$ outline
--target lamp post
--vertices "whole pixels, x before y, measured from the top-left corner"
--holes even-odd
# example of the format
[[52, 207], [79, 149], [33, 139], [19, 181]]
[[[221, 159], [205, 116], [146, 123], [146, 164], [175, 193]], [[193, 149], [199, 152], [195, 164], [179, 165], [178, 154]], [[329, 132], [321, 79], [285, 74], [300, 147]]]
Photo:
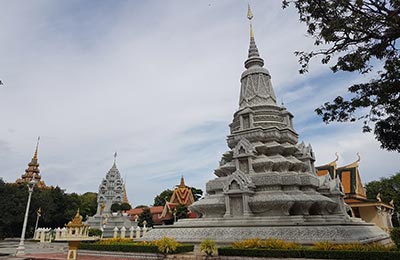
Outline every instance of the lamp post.
[[29, 210], [31, 199], [32, 194], [35, 183], [34, 178], [28, 183], [28, 191], [29, 193], [28, 198], [25, 215], [23, 225], [21, 237], [20, 242], [15, 255], [17, 256], [24, 255], [25, 253], [25, 248], [24, 244], [26, 228], [27, 224]]

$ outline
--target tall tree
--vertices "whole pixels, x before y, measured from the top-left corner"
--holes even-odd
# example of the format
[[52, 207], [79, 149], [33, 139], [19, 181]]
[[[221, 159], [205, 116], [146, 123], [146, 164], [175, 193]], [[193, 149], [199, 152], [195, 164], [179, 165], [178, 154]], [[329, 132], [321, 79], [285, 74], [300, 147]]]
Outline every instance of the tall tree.
[[173, 191], [169, 189], [167, 189], [163, 191], [158, 195], [154, 198], [154, 202], [153, 205], [156, 206], [164, 206], [167, 200], [168, 201], [169, 201], [173, 193]]
[[181, 219], [188, 218], [189, 214], [188, 216], [189, 211], [187, 207], [187, 206], [180, 204], [178, 205], [174, 208], [174, 212], [176, 216], [177, 221], [179, 219]]
[[[299, 61], [301, 65], [300, 73], [307, 73], [310, 60], [315, 57], [320, 57], [323, 64], [331, 64], [332, 72], [343, 71], [352, 72], [356, 71], [362, 74], [369, 74], [372, 79], [368, 82], [353, 85], [348, 88], [350, 95], [346, 94], [337, 97], [331, 102], [327, 102], [315, 110], [318, 115], [322, 116], [323, 121], [327, 123], [335, 121], [341, 122], [363, 120], [363, 132], [369, 132], [373, 129], [376, 139], [381, 143], [381, 148], [400, 152], [400, 54], [399, 50], [400, 24], [400, 1], [392, 0], [283, 0], [283, 7], [286, 8], [292, 4], [297, 9], [301, 21], [307, 25], [307, 33], [315, 40], [314, 45], [320, 49], [310, 52], [298, 51]], [[373, 66], [379, 69], [374, 70]]]
[[204, 192], [200, 189], [194, 188], [196, 187], [191, 187], [191, 190], [195, 201], [197, 201], [202, 197], [203, 193]]
[[[80, 195], [74, 193], [70, 194], [65, 193], [60, 187], [49, 187], [41, 189], [35, 187], [32, 196], [27, 225], [27, 237], [32, 237], [37, 217], [37, 210], [41, 207], [41, 215], [39, 219], [39, 227], [46, 227], [55, 228], [64, 226], [75, 214], [77, 209], [80, 208], [83, 216], [95, 214], [97, 205], [96, 200], [97, 196], [96, 193], [87, 193]], [[23, 221], [28, 195], [28, 190], [25, 184], [20, 184], [6, 183], [0, 178], [0, 238], [9, 237], [17, 237], [21, 235]]]
[[153, 225], [152, 215], [150, 209], [151, 208], [147, 208], [149, 207], [145, 208], [139, 216], [138, 223], [139, 226], [143, 227], [144, 225], [144, 223], [142, 222], [146, 221], [146, 227], [152, 227]]
[[365, 185], [366, 190], [367, 198], [371, 199], [375, 199], [380, 192], [382, 202], [388, 203], [393, 200], [395, 207], [395, 211], [392, 218], [394, 226], [400, 226], [399, 220], [400, 218], [400, 171], [394, 175], [387, 178], [382, 178], [379, 180], [370, 182]]

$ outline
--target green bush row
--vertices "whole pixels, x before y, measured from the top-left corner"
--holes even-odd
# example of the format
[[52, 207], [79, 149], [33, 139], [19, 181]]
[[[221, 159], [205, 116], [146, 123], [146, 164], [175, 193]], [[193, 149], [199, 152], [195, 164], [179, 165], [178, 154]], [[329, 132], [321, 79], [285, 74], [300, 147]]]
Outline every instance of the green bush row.
[[300, 249], [302, 250], [278, 250], [256, 249], [237, 249], [229, 247], [224, 247], [222, 248], [218, 248], [218, 254], [222, 256], [237, 256], [260, 257], [285, 258], [300, 258], [323, 259], [344, 259], [367, 260], [387, 260], [400, 259], [400, 252], [396, 251], [385, 252], [379, 251], [380, 252], [367, 251], [336, 251], [314, 250]]
[[390, 233], [392, 241], [394, 242], [397, 247], [398, 250], [400, 250], [400, 227], [394, 227], [391, 231], [391, 233]]
[[[131, 252], [154, 253], [160, 253], [157, 246], [151, 245], [146, 245], [124, 244], [116, 244], [104, 245], [93, 243], [81, 243], [79, 248], [82, 249], [88, 250], [105, 251], [110, 251]], [[194, 245], [178, 245], [174, 253], [179, 253], [190, 252], [194, 250]]]

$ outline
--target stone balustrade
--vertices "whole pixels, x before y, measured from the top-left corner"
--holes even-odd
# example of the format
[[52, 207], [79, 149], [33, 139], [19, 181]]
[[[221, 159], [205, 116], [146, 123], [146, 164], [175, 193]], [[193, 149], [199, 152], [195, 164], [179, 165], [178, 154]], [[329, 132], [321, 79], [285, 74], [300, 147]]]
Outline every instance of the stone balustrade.
[[[64, 238], [68, 237], [67, 229], [58, 227], [54, 229], [48, 228], [38, 228], [35, 232], [33, 239], [38, 241], [41, 243], [50, 242], [53, 240], [61, 240]], [[136, 239], [141, 237], [145, 235], [149, 230], [149, 228], [145, 226], [141, 229], [138, 225], [136, 228], [132, 227], [128, 229], [124, 226], [120, 227], [122, 228], [114, 227], [113, 232], [114, 230], [113, 238], [123, 238]]]

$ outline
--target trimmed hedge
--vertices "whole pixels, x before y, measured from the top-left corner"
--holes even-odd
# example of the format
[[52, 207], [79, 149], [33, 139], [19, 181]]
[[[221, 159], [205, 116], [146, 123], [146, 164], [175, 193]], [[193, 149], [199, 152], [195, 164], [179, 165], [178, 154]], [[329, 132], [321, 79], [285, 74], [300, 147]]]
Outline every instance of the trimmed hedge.
[[392, 240], [395, 244], [396, 245], [398, 250], [400, 250], [400, 227], [394, 227], [391, 231], [390, 235]]
[[[127, 243], [104, 245], [93, 243], [81, 243], [79, 248], [82, 249], [86, 250], [107, 251], [131, 252], [152, 253], [160, 253], [157, 246], [151, 245], [139, 245], [132, 243]], [[194, 250], [194, 245], [181, 245], [179, 246], [178, 246], [174, 253], [179, 253], [190, 252]]]
[[330, 251], [320, 250], [303, 249], [299, 250], [278, 250], [256, 249], [237, 249], [229, 247], [225, 247], [221, 248], [218, 248], [218, 254], [221, 256], [237, 256], [260, 257], [285, 258], [300, 258], [323, 259], [343, 259], [366, 260], [387, 260], [400, 259], [400, 252], [398, 251], [354, 251], [342, 251], [334, 250]]

